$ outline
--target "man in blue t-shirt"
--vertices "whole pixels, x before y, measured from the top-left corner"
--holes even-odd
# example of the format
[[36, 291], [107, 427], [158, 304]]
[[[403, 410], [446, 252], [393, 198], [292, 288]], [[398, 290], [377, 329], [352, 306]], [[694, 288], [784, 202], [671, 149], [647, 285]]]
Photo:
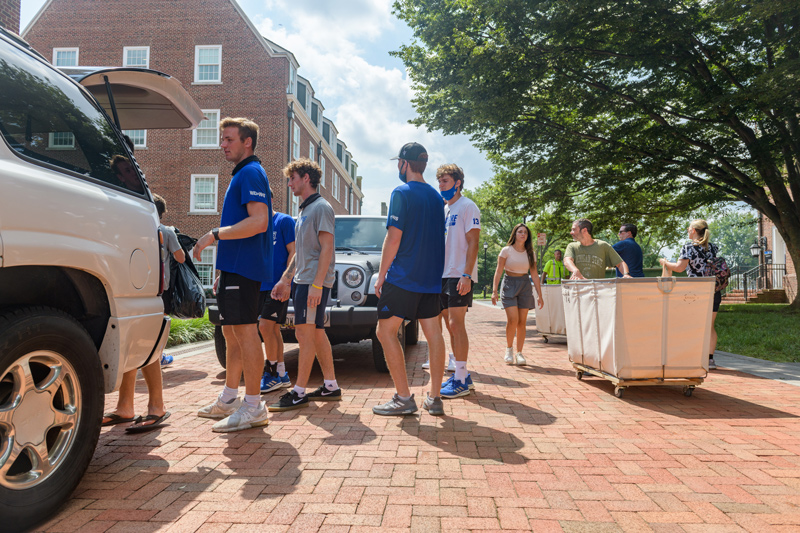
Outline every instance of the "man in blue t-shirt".
[[[261, 401], [260, 385], [264, 364], [264, 356], [257, 328], [259, 310], [258, 306], [261, 284], [272, 280], [272, 196], [266, 173], [254, 153], [258, 135], [258, 125], [249, 119], [228, 117], [221, 121], [222, 140], [221, 144], [226, 160], [235, 164], [232, 178], [224, 199], [221, 217], [221, 226], [212, 230], [197, 241], [192, 255], [199, 261], [203, 250], [218, 240], [216, 268], [221, 273], [217, 283], [217, 297], [223, 334], [226, 341], [226, 382], [223, 391], [216, 401], [198, 411], [198, 416], [221, 420], [212, 427], [213, 432], [230, 432], [268, 424], [266, 405]], [[238, 403], [238, 386], [243, 373], [245, 382], [245, 395], [242, 403]]]
[[270, 293], [295, 255], [295, 221], [291, 216], [276, 211], [273, 216], [273, 273], [272, 280], [261, 284], [259, 328], [264, 344], [268, 365], [264, 372], [261, 382], [261, 390], [262, 394], [278, 389], [291, 387], [291, 382], [286, 371], [283, 352], [284, 347], [279, 325], [285, 323], [288, 309], [288, 299], [284, 301], [273, 299]]
[[[612, 246], [614, 249], [628, 266], [631, 277], [644, 277], [643, 266], [643, 253], [641, 248], [635, 240], [638, 231], [636, 225], [629, 223], [621, 225], [618, 235], [620, 240]], [[620, 278], [624, 276], [618, 267], [616, 270], [616, 277]]]
[[428, 342], [431, 378], [429, 394], [423, 405], [431, 414], [444, 415], [440, 394], [444, 368], [445, 347], [438, 315], [442, 312], [440, 297], [445, 254], [445, 226], [443, 200], [438, 191], [424, 181], [423, 174], [429, 157], [424, 147], [417, 143], [409, 143], [403, 146], [397, 159], [400, 180], [405, 182], [392, 192], [387, 222], [387, 229], [375, 291], [379, 298], [377, 336], [383, 347], [385, 359], [397, 391], [391, 400], [372, 409], [378, 415], [407, 415], [417, 411], [417, 406], [408, 384], [403, 351], [396, 334], [405, 321], [418, 319]]

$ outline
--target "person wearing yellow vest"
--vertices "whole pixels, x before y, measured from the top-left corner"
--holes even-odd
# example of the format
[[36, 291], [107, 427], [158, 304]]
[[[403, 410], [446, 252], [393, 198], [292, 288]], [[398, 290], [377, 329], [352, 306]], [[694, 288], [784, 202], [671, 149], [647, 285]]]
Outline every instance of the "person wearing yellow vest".
[[563, 263], [563, 254], [561, 250], [556, 250], [554, 253], [554, 259], [548, 261], [545, 265], [543, 271], [543, 281], [547, 284], [561, 284], [562, 278], [569, 278], [569, 273]]

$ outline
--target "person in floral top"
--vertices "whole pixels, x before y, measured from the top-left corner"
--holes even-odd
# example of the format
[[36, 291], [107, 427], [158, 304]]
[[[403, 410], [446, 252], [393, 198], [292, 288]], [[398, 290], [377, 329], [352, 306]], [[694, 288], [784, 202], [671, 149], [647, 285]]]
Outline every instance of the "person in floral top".
[[[686, 271], [688, 277], [703, 277], [707, 261], [716, 257], [718, 252], [718, 246], [710, 242], [710, 233], [707, 222], [701, 218], [691, 222], [687, 231], [690, 240], [682, 248], [677, 262], [671, 262], [663, 258], [659, 259], [661, 265], [671, 271], [681, 272]], [[715, 292], [713, 305], [711, 334], [709, 352], [709, 370], [716, 369], [716, 365], [713, 357], [717, 342], [717, 334], [715, 328], [715, 320], [721, 301], [721, 292]]]

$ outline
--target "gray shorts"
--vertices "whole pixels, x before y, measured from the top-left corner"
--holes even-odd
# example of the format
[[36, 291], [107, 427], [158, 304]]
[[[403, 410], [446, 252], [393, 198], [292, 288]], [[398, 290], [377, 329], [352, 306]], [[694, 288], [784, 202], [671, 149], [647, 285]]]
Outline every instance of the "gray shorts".
[[535, 301], [531, 285], [532, 281], [529, 275], [514, 277], [504, 275], [501, 288], [501, 300], [503, 308], [516, 307], [526, 309], [531, 309], [535, 308]]

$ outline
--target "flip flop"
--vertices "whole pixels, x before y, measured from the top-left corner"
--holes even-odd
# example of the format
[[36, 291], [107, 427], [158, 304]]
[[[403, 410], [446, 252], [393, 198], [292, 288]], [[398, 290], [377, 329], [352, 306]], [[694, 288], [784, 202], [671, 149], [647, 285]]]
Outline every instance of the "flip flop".
[[[147, 432], [159, 428], [164, 427], [164, 421], [169, 417], [171, 413], [167, 411], [164, 415], [148, 415], [144, 417], [141, 416], [137, 417], [133, 424], [125, 429], [126, 432], [131, 433], [136, 433]], [[145, 422], [150, 422], [146, 424]]]
[[105, 427], [125, 423], [134, 422], [137, 418], [125, 418], [115, 413], [106, 413], [102, 415], [104, 419], [106, 418], [111, 419], [102, 423], [101, 426]]

